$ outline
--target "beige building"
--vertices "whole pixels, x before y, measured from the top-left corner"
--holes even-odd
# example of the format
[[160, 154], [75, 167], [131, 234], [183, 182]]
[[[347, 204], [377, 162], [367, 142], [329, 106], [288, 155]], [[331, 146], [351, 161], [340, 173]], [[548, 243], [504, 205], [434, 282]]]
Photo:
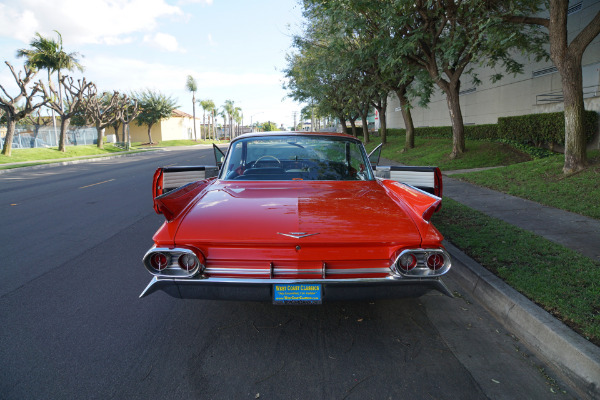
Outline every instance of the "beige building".
[[[163, 120], [153, 125], [151, 132], [153, 142], [158, 143], [170, 140], [177, 140], [194, 139], [194, 121], [193, 116], [182, 111], [178, 110], [174, 110], [171, 118]], [[148, 134], [148, 127], [146, 124], [139, 126], [135, 120], [130, 125], [131, 141], [146, 143], [149, 141]], [[196, 135], [200, 140], [200, 134], [201, 120], [196, 117]]]
[[[465, 74], [461, 79], [461, 106], [464, 123], [469, 125], [495, 123], [499, 117], [559, 111], [563, 111], [561, 78], [551, 60], [536, 63], [523, 58], [521, 62], [525, 64], [523, 74], [515, 76], [507, 75], [500, 81], [492, 83], [489, 78], [494, 73], [490, 69], [480, 68], [476, 70], [482, 82], [479, 86], [471, 85], [469, 76]], [[583, 84], [586, 109], [600, 112], [600, 35], [588, 47], [583, 57]], [[438, 88], [426, 109], [415, 106], [412, 110], [414, 127], [435, 126], [451, 126], [446, 97]], [[569, 41], [579, 33], [583, 27], [587, 25], [600, 9], [600, 0], [570, 1], [568, 21]], [[393, 94], [388, 98], [387, 115], [387, 127], [392, 128], [405, 128], [398, 98]]]

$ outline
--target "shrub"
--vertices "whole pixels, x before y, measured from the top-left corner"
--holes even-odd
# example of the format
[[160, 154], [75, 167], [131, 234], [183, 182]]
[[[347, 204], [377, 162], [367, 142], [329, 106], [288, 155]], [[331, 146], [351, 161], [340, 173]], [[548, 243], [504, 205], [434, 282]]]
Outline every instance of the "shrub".
[[[504, 117], [498, 118], [498, 130], [499, 138], [513, 141], [523, 143], [533, 144], [539, 146], [542, 144], [553, 144], [564, 145], [565, 141], [565, 129], [564, 112], [556, 112], [554, 113], [531, 114], [522, 116]], [[584, 130], [587, 141], [591, 140], [598, 130], [598, 113], [594, 111], [584, 111]]]
[[498, 124], [483, 124], [481, 125], [469, 125], [465, 126], [465, 136], [467, 139], [484, 140], [492, 140], [498, 138]]

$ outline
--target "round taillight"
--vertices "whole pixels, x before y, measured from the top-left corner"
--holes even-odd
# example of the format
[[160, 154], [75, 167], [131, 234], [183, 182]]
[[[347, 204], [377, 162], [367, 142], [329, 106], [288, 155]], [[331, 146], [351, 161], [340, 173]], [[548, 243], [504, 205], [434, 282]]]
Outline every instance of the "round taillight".
[[190, 271], [197, 267], [198, 263], [197, 259], [194, 255], [185, 253], [187, 254], [182, 254], [178, 259], [178, 264], [180, 268], [186, 271]]
[[445, 262], [445, 260], [442, 254], [438, 253], [433, 253], [435, 254], [430, 254], [427, 258], [427, 266], [432, 270], [438, 270], [444, 266]]
[[164, 270], [168, 265], [168, 256], [162, 253], [155, 253], [151, 255], [150, 260], [150, 264], [155, 270], [160, 271]]
[[398, 266], [399, 264], [400, 268], [406, 271], [412, 270], [417, 264], [417, 259], [415, 255], [410, 253], [408, 253], [401, 256], [398, 261]]

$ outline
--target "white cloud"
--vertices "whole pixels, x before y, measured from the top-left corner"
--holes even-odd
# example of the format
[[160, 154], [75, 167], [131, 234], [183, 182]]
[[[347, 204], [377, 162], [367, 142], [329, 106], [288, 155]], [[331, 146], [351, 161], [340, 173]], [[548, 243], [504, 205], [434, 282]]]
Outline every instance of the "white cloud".
[[136, 32], [149, 32], [156, 28], [158, 19], [167, 16], [183, 16], [182, 10], [178, 7], [169, 5], [163, 0], [29, 0], [23, 0], [6, 4], [0, 4], [0, 35], [15, 38], [26, 42], [30, 40], [37, 31], [45, 35], [52, 34], [55, 29], [62, 34], [64, 41], [70, 44], [96, 43], [107, 44], [117, 44], [131, 41], [131, 37], [123, 37]]
[[214, 47], [218, 46], [217, 45], [217, 44], [213, 39], [212, 34], [209, 34], [207, 35], [209, 46]]
[[213, 4], [213, 0], [182, 0], [178, 3], [181, 4], [190, 4], [197, 3], [205, 5], [211, 5]]
[[185, 53], [185, 50], [180, 47], [175, 37], [171, 35], [159, 32], [159, 33], [144, 36], [144, 42], [149, 44], [154, 47], [158, 48], [165, 51], [174, 52], [178, 52]]
[[269, 74], [253, 73], [242, 73], [238, 74], [213, 71], [199, 72], [190, 69], [177, 66], [158, 63], [149, 63], [134, 59], [99, 56], [87, 60], [86, 76], [104, 90], [119, 90], [123, 91], [138, 90], [146, 88], [152, 88], [160, 90], [167, 94], [179, 89], [185, 90], [185, 76], [190, 75], [195, 77], [200, 88], [222, 88], [258, 85], [273, 85], [280, 86], [280, 75], [276, 73]]

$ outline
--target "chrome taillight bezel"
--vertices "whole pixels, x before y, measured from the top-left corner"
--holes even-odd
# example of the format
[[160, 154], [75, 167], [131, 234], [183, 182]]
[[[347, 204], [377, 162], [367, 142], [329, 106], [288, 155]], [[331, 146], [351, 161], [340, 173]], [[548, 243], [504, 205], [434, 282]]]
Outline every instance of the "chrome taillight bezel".
[[[450, 270], [451, 266], [451, 257], [444, 249], [438, 248], [431, 249], [426, 248], [424, 249], [405, 249], [399, 254], [392, 265], [392, 269], [395, 274], [402, 277], [435, 277], [442, 276]], [[409, 254], [411, 254], [415, 256], [417, 260], [417, 265], [409, 270], [403, 269], [399, 262], [402, 257]], [[443, 265], [437, 269], [433, 269], [429, 267], [427, 261], [430, 256], [436, 256], [441, 255], [444, 261]]]
[[[154, 247], [147, 252], [143, 258], [143, 263], [146, 268], [152, 275], [159, 276], [184, 277], [192, 277], [202, 273], [205, 268], [203, 255], [200, 255], [189, 249], [183, 248], [164, 248]], [[153, 267], [151, 263], [151, 257], [158, 253], [166, 255], [168, 260], [168, 264], [163, 270], [158, 270]], [[196, 263], [195, 267], [189, 270], [184, 269], [179, 263], [179, 258], [185, 255], [191, 256], [195, 258]]]

